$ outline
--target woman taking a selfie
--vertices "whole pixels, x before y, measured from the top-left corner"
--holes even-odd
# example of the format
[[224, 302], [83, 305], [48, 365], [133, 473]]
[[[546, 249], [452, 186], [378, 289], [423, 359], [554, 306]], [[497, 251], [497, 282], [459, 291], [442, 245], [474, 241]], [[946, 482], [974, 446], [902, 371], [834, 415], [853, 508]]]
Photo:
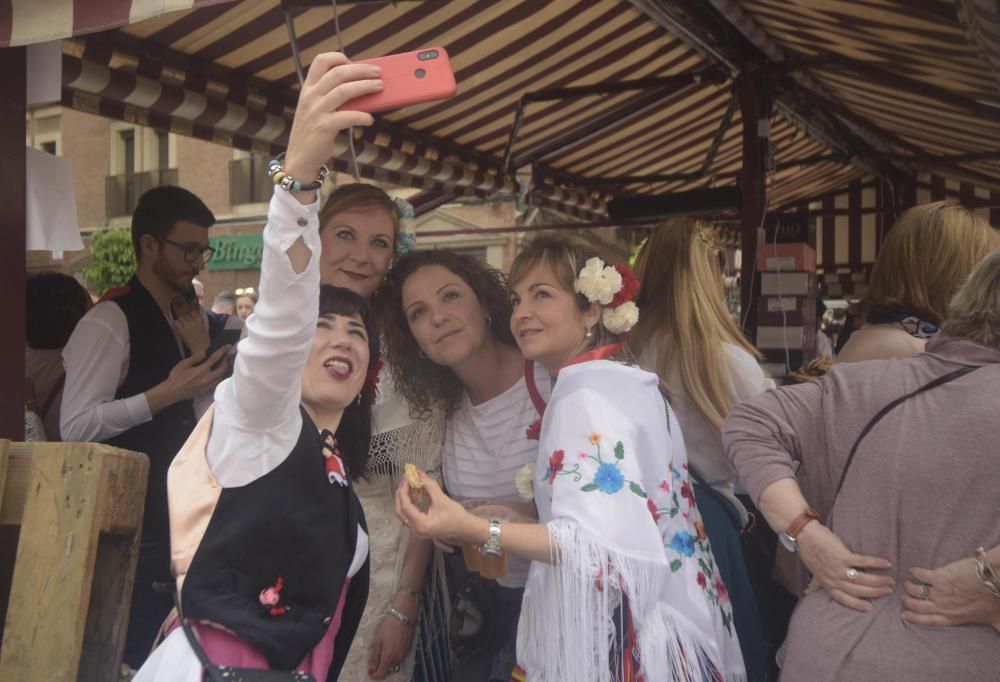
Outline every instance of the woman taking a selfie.
[[622, 350], [622, 335], [632, 328], [639, 314], [632, 300], [639, 285], [630, 271], [607, 267], [584, 241], [562, 237], [539, 237], [514, 261], [509, 281], [513, 309], [511, 329], [524, 357], [538, 361], [557, 379], [542, 419], [539, 448], [532, 479], [540, 524], [474, 517], [425, 476], [415, 494], [430, 496], [428, 511], [422, 513], [410, 499], [415, 490], [406, 482], [397, 493], [397, 508], [412, 529], [419, 535], [478, 544], [484, 556], [518, 555], [532, 560], [518, 627], [516, 658], [531, 682], [637, 680], [745, 680], [745, 675], [724, 583], [719, 578], [691, 491], [683, 442], [673, 414], [657, 392], [657, 376], [616, 360]]
[[136, 680], [202, 680], [204, 659], [214, 666], [308, 672], [317, 680], [336, 680], [350, 647], [368, 592], [368, 533], [351, 481], [364, 474], [370, 433], [370, 405], [359, 396], [376, 356], [378, 333], [365, 302], [354, 291], [320, 286], [316, 178], [338, 131], [353, 125], [370, 125], [370, 114], [335, 111], [341, 103], [380, 89], [379, 70], [332, 53], [315, 58], [298, 102], [283, 172], [307, 186], [298, 192], [276, 186], [264, 232], [261, 296], [236, 359], [233, 377], [218, 386], [215, 402], [172, 463], [168, 478], [172, 561], [184, 623], [168, 624], [168, 634], [137, 674]]

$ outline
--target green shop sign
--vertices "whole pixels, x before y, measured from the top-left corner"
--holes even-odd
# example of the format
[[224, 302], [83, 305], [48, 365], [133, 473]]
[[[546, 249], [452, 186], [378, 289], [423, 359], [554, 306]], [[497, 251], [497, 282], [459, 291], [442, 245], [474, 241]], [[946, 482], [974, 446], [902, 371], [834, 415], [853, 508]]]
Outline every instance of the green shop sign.
[[243, 234], [226, 236], [210, 237], [210, 244], [215, 250], [214, 255], [207, 265], [208, 270], [260, 269], [263, 246], [262, 233], [255, 234]]

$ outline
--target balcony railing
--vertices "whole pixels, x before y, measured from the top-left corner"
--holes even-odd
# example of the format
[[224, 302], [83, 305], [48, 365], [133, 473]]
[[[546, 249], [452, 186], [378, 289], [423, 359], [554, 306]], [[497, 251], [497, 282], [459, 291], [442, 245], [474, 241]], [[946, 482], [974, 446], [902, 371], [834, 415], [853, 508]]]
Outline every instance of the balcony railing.
[[274, 186], [268, 174], [268, 159], [262, 156], [253, 156], [230, 161], [229, 169], [230, 173], [230, 198], [232, 205], [256, 203], [265, 203], [270, 200]]
[[133, 213], [139, 198], [142, 194], [153, 187], [177, 184], [177, 169], [162, 169], [126, 175], [106, 176], [106, 208], [108, 217], [128, 216]]

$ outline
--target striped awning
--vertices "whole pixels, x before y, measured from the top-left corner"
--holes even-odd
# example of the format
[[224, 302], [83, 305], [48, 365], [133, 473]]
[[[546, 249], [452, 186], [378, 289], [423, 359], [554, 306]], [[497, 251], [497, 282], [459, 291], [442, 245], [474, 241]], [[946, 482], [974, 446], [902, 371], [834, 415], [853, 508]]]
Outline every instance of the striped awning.
[[[817, 107], [829, 107], [848, 123], [866, 131], [886, 157], [911, 162], [921, 170], [1000, 190], [1000, 11], [994, 0], [740, 0], [744, 18], [733, 21], [745, 33], [758, 30], [782, 52], [786, 61], [799, 62], [822, 91], [813, 100]], [[732, 0], [711, 0], [717, 5], [733, 4]]]
[[140, 22], [172, 12], [228, 2], [233, 0], [9, 0], [0, 4], [0, 47], [18, 46], [52, 41], [116, 28]]
[[[364, 176], [450, 195], [513, 196], [583, 219], [603, 219], [611, 197], [735, 185], [742, 163], [742, 119], [733, 99], [733, 73], [656, 18], [651, 6], [713, 5], [718, 12], [735, 7], [757, 36], [782, 50], [786, 71], [803, 70], [822, 87], [817, 108], [834, 107], [868, 126], [865, 139], [880, 138], [876, 149], [899, 164], [1000, 190], [1000, 156], [982, 155], [1000, 148], [997, 84], [989, 52], [997, 34], [985, 30], [984, 0], [955, 0], [970, 7], [961, 13], [950, 0], [564, 0], [340, 1], [338, 38], [332, 3], [318, 0], [169, 1], [165, 0], [13, 0], [9, 45], [43, 39], [41, 5], [60, 7], [64, 45], [64, 103], [73, 107], [263, 153], [272, 153], [285, 145], [298, 86], [286, 22], [289, 9], [303, 62], [341, 45], [351, 58], [366, 58], [441, 44], [449, 50], [460, 88], [456, 98], [379, 115], [376, 126], [355, 133], [356, 156]], [[769, 208], [788, 208], [847, 186], [866, 174], [847, 143], [835, 148], [785, 107], [776, 107], [771, 118], [772, 162], [767, 182]], [[339, 171], [350, 169], [346, 137], [333, 151]], [[961, 20], [975, 9], [978, 29]], [[121, 26], [115, 30], [88, 34], [99, 26]], [[859, 64], [877, 67], [878, 74], [859, 71]]]

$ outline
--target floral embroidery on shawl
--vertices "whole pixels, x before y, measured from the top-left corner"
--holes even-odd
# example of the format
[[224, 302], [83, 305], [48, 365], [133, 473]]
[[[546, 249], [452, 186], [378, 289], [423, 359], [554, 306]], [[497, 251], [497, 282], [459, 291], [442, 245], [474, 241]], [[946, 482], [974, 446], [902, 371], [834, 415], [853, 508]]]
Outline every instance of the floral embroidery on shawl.
[[561, 449], [554, 451], [549, 461], [549, 466], [541, 480], [553, 485], [558, 475], [571, 476], [577, 484], [583, 480], [584, 474], [580, 464], [585, 464], [590, 460], [598, 465], [591, 481], [579, 489], [584, 492], [600, 491], [606, 494], [615, 494], [624, 488], [627, 482], [630, 491], [641, 498], [648, 499], [647, 495], [639, 483], [626, 479], [618, 466], [626, 458], [622, 441], [616, 442], [613, 451], [614, 459], [605, 461], [601, 453], [602, 437], [600, 433], [591, 433], [587, 440], [597, 449], [594, 454], [580, 452], [577, 463], [570, 469], [565, 469], [564, 462], [565, 452]]

